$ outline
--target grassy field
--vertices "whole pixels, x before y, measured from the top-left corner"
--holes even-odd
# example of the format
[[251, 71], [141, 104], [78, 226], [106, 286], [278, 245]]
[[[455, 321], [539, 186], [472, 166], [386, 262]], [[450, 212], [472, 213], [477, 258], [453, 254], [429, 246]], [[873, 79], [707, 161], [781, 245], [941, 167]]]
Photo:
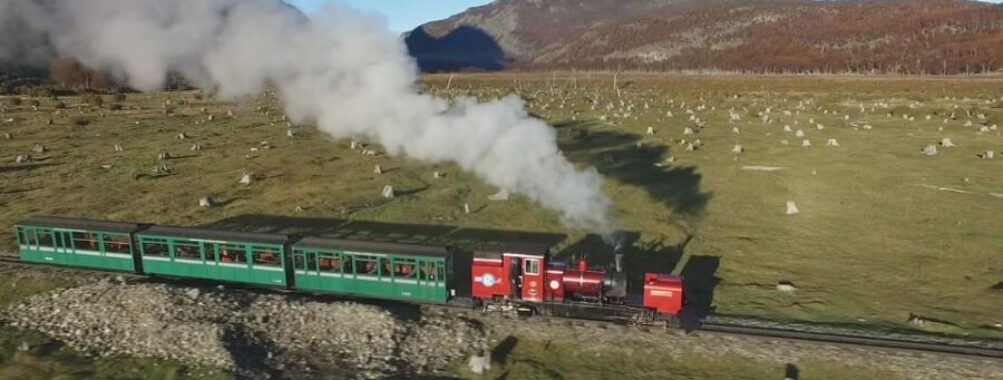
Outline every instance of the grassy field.
[[694, 380], [717, 379], [748, 380], [791, 378], [837, 380], [848, 379], [903, 379], [899, 373], [842, 365], [822, 360], [797, 363], [797, 366], [763, 362], [742, 358], [699, 355], [668, 357], [663, 353], [652, 349], [622, 347], [618, 348], [574, 346], [551, 341], [534, 341], [520, 340], [504, 355], [495, 354], [493, 367], [483, 375], [472, 374], [465, 366], [458, 366], [454, 371], [459, 377], [473, 379], [625, 379], [637, 380], [650, 379], [669, 379]]
[[[558, 128], [563, 151], [578, 164], [596, 167], [608, 177], [604, 185], [631, 246], [627, 250], [628, 269], [669, 271], [685, 274], [699, 306], [727, 314], [1003, 338], [1003, 292], [991, 289], [1003, 281], [1003, 234], [998, 225], [1003, 202], [1003, 138], [998, 130], [978, 131], [1003, 121], [1003, 79], [621, 76], [619, 97], [609, 76], [464, 75], [455, 77], [447, 91], [445, 75], [423, 78], [427, 93], [494, 98], [516, 90], [529, 101], [531, 111]], [[556, 250], [562, 255], [586, 254], [596, 262], [607, 263], [611, 252], [599, 239], [562, 226], [557, 215], [518, 197], [504, 203], [487, 200], [496, 190], [451, 165], [433, 166], [399, 157], [365, 156], [349, 149], [349, 141], [332, 141], [310, 126], [286, 126], [279, 104], [268, 96], [231, 103], [200, 98], [194, 91], [156, 94], [130, 94], [120, 102], [107, 95], [99, 108], [76, 97], [24, 99], [19, 106], [6, 99], [0, 132], [11, 133], [12, 140], [0, 140], [0, 228], [7, 231], [17, 219], [43, 214], [261, 230], [322, 232], [357, 238], [378, 238], [413, 242], [507, 236], [494, 230], [562, 235]], [[929, 158], [919, 152], [946, 137], [958, 145]], [[155, 178], [150, 176], [162, 151], [176, 157], [163, 162], [172, 174]], [[379, 197], [384, 185], [393, 185], [399, 196], [391, 202]], [[198, 207], [199, 197], [212, 196], [223, 205], [208, 209]], [[791, 281], [799, 290], [789, 294], [774, 290], [778, 281]], [[938, 321], [921, 327], [907, 323], [911, 314]], [[15, 156], [30, 152], [36, 159], [34, 164], [14, 165]], [[238, 185], [242, 172], [253, 172], [258, 180], [250, 186]], [[743, 166], [777, 166], [785, 169], [771, 172], [743, 170]], [[796, 201], [801, 213], [785, 216], [785, 202]], [[679, 139], [702, 142], [696, 151], [687, 151]], [[984, 161], [976, 154], [995, 149], [998, 158]], [[2, 242], [6, 250], [14, 249], [11, 233]], [[36, 143], [46, 145], [46, 153], [31, 153]], [[825, 146], [829, 138], [838, 139], [839, 147]], [[742, 155], [731, 152], [736, 143], [744, 148]], [[381, 164], [384, 174], [373, 174], [373, 166]], [[265, 139], [275, 148], [259, 149]], [[699, 129], [690, 115], [705, 122]], [[683, 136], [688, 126], [697, 134]], [[741, 119], [731, 121], [730, 109]], [[291, 127], [297, 137], [285, 137]], [[67, 106], [56, 114], [59, 101]]]

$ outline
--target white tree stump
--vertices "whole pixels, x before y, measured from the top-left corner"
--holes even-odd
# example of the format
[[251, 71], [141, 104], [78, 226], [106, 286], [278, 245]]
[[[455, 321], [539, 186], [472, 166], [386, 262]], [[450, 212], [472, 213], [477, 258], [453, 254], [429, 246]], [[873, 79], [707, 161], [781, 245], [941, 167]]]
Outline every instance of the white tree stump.
[[795, 202], [796, 201], [787, 201], [786, 206], [786, 215], [794, 215], [799, 214], [799, 210]]

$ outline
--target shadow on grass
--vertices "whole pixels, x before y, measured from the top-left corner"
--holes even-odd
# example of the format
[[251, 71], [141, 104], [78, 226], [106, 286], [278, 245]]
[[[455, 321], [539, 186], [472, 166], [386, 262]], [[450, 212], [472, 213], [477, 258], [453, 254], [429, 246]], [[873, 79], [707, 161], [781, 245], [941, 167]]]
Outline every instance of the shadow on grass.
[[715, 275], [720, 266], [720, 256], [691, 256], [687, 261], [681, 272], [684, 279], [685, 303], [684, 309], [680, 317], [683, 328], [688, 332], [699, 328], [701, 321], [710, 315], [714, 313], [713, 299], [716, 286], [720, 283], [721, 279]]
[[627, 184], [644, 188], [651, 197], [663, 203], [676, 213], [691, 217], [702, 215], [712, 195], [702, 191], [700, 184], [702, 177], [693, 166], [676, 166], [670, 165], [659, 167], [654, 164], [664, 162], [671, 152], [667, 146], [636, 145], [643, 139], [641, 135], [611, 131], [590, 131], [586, 128], [594, 124], [585, 122], [570, 122], [554, 124], [561, 134], [561, 148], [571, 160], [592, 165], [605, 176], [616, 178]]
[[11, 172], [27, 172], [51, 166], [57, 166], [61, 164], [47, 163], [37, 163], [35, 164], [26, 164], [11, 166], [0, 166], [0, 174]]
[[519, 342], [517, 337], [509, 335], [501, 342], [495, 346], [491, 353], [492, 357], [491, 359], [503, 365], [507, 364], [508, 358]]

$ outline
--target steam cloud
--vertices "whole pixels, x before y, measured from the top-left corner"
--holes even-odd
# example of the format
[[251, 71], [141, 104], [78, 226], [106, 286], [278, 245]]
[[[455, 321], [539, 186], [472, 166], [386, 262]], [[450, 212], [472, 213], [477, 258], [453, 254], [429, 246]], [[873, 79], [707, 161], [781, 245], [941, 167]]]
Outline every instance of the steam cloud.
[[287, 114], [297, 123], [316, 123], [320, 129], [337, 138], [356, 138], [380, 143], [390, 155], [404, 155], [431, 163], [453, 162], [499, 188], [527, 196], [540, 205], [560, 212], [566, 223], [606, 235], [614, 229], [609, 214], [611, 202], [601, 191], [602, 177], [593, 169], [579, 171], [559, 152], [555, 130], [528, 115], [520, 98], [512, 96], [488, 104], [462, 98], [451, 105], [445, 100], [416, 93], [417, 69], [399, 38], [386, 30], [379, 19], [333, 5], [309, 21], [299, 11], [277, 0], [0, 0], [0, 61], [41, 64], [55, 56], [72, 57], [87, 66], [108, 72], [140, 90], [151, 91], [161, 89], [168, 73], [177, 73], [200, 87], [214, 90], [223, 97], [234, 98], [260, 93], [267, 85], [274, 85], [285, 105]]

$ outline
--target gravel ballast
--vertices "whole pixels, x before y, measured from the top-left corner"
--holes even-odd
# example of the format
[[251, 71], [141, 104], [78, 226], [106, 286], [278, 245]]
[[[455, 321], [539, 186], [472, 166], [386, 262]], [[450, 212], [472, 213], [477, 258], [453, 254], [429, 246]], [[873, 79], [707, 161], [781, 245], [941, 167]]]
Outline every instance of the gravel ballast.
[[116, 282], [108, 280], [34, 296], [0, 313], [0, 320], [13, 326], [38, 331], [67, 342], [70, 346], [99, 355], [123, 355], [174, 360], [233, 371], [245, 377], [266, 377], [275, 375], [320, 374], [342, 378], [374, 378], [434, 372], [443, 369], [450, 363], [485, 348], [486, 337], [479, 323], [456, 316], [444, 315], [405, 317], [395, 315], [381, 307], [350, 302], [328, 302], [309, 298], [140, 282], [128, 283], [120, 279]]

